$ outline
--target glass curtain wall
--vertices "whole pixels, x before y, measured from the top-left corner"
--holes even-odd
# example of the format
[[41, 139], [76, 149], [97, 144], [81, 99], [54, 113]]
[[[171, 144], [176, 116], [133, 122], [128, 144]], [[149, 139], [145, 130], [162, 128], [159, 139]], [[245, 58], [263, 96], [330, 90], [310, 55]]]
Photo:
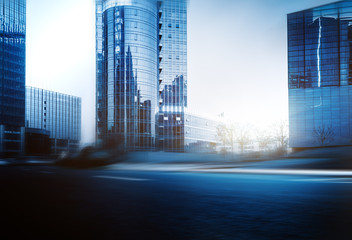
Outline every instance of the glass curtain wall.
[[75, 150], [79, 147], [81, 136], [81, 98], [42, 89], [31, 87], [26, 87], [26, 128], [33, 129], [39, 129], [48, 131], [51, 142], [52, 153], [55, 154], [60, 152], [60, 150]]
[[165, 151], [184, 152], [184, 140], [185, 136], [184, 131], [184, 111], [187, 106], [187, 17], [187, 0], [166, 0], [158, 2], [159, 14], [159, 45], [159, 114], [158, 118], [159, 120], [158, 131], [159, 135], [158, 148]]
[[158, 81], [157, 63], [158, 58], [157, 39], [157, 21], [158, 17], [156, 0], [97, 0], [96, 5], [97, 63], [97, 134], [98, 142], [103, 143], [118, 139], [123, 140], [126, 150], [155, 150], [156, 124]]
[[22, 136], [22, 132], [25, 121], [25, 52], [26, 30], [26, 0], [0, 0], [0, 146], [0, 152], [7, 154], [15, 154], [21, 152]]
[[288, 16], [288, 47], [289, 69], [289, 88], [313, 88], [329, 86], [352, 85], [352, 62], [351, 58], [352, 28], [352, 1], [344, 1], [336, 3], [327, 5], [308, 10], [290, 14]]
[[[288, 71], [290, 135], [290, 146], [294, 148], [317, 147], [328, 145], [351, 145], [352, 133], [352, 107], [351, 103], [352, 97], [352, 0], [346, 0], [294, 13], [288, 15]], [[322, 139], [325, 132], [329, 134], [328, 140]]]

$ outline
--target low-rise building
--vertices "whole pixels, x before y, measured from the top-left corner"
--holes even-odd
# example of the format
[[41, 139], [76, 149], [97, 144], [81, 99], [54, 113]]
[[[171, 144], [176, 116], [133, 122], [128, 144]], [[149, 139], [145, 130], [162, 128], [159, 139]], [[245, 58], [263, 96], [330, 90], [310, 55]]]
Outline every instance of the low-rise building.
[[[51, 154], [57, 155], [64, 151], [74, 151], [79, 148], [81, 136], [81, 98], [64, 94], [46, 90], [33, 87], [26, 87], [26, 119], [25, 123], [26, 129], [26, 146], [28, 146], [29, 142], [34, 141], [30, 136], [35, 136], [38, 142], [42, 142], [38, 136], [39, 132], [34, 130], [36, 129], [45, 130], [45, 135], [49, 133], [50, 144], [51, 148]], [[44, 135], [41, 139], [45, 139]]]
[[159, 150], [171, 152], [206, 152], [208, 153], [215, 152], [218, 144], [216, 128], [220, 122], [213, 120], [190, 113], [186, 110], [178, 112], [174, 111], [166, 111], [159, 114], [159, 137], [158, 146]]

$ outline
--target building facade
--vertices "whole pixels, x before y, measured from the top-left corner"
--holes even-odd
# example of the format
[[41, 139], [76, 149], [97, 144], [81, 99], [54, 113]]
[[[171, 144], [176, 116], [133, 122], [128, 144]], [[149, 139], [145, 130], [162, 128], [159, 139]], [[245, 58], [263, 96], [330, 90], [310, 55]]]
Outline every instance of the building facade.
[[184, 146], [184, 152], [194, 152], [213, 153], [217, 151], [217, 146], [219, 145], [217, 133], [217, 128], [220, 123], [218, 120], [211, 119], [196, 115], [191, 113], [186, 110], [184, 116], [184, 122], [185, 120], [184, 129], [184, 137], [185, 141]]
[[[188, 106], [187, 89], [187, 0], [169, 0], [160, 2], [159, 3], [159, 66], [159, 111], [158, 140], [157, 145], [159, 150], [177, 152], [183, 152], [185, 149], [185, 133], [184, 128], [185, 121], [177, 121], [180, 115], [184, 120], [185, 110]], [[171, 119], [168, 121], [159, 121], [166, 118]]]
[[[81, 136], [81, 98], [42, 89], [31, 87], [26, 87], [26, 123], [25, 121], [26, 129], [26, 136], [31, 136], [39, 142], [46, 138], [45, 134], [48, 135], [50, 140], [50, 150], [51, 154], [58, 154], [63, 151], [76, 151], [79, 147]], [[31, 142], [31, 139], [26, 139], [26, 145]]]
[[[108, 141], [112, 138], [123, 138], [125, 148], [129, 150], [155, 150], [163, 147], [164, 143], [159, 141], [159, 135], [172, 134], [162, 131], [167, 128], [160, 126], [159, 116], [165, 111], [179, 113], [187, 104], [187, 7], [186, 0], [165, 0], [161, 1], [153, 0], [96, 0], [96, 64], [97, 68], [96, 85], [97, 92], [96, 97], [97, 101], [96, 116], [96, 133], [98, 144]], [[164, 91], [181, 77], [186, 86], [182, 88], [182, 95], [185, 95], [182, 105], [168, 99], [171, 95]], [[175, 95], [181, 95], [178, 91]]]
[[213, 153], [217, 151], [216, 147], [218, 146], [217, 132], [217, 128], [220, 123], [219, 121], [207, 118], [193, 114], [186, 109], [184, 111], [176, 112], [165, 112], [159, 115], [159, 126], [168, 134], [159, 134], [159, 141], [162, 141], [164, 145], [159, 149], [168, 152], [182, 152]]
[[26, 25], [26, 0], [0, 0], [0, 154], [4, 156], [11, 156], [20, 154], [23, 150], [24, 131], [25, 121], [25, 59]]
[[294, 13], [288, 15], [288, 74], [289, 96], [290, 145], [291, 148], [303, 148], [327, 146], [352, 145], [352, 45], [352, 0], [346, 0]]
[[135, 0], [130, 1], [120, 0], [97, 0], [96, 4], [97, 62], [97, 136], [98, 142], [103, 142], [111, 138], [123, 138], [126, 149], [131, 150], [155, 150], [156, 134], [156, 120], [158, 93], [158, 7], [155, 1]]

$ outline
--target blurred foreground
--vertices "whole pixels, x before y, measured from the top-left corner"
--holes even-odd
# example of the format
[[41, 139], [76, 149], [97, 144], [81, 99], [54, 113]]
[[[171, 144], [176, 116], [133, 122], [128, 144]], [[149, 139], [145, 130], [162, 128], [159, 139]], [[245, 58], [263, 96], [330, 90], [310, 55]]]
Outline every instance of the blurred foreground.
[[[216, 155], [204, 155], [156, 153], [130, 153], [125, 155], [123, 161], [97, 168], [58, 167], [55, 162], [39, 159], [3, 161], [0, 170], [0, 186], [1, 190], [0, 207], [1, 214], [0, 239], [71, 239], [75, 238], [80, 239], [349, 239], [352, 233], [351, 225], [352, 213], [352, 172], [348, 162], [349, 154], [347, 150], [335, 152], [331, 150], [319, 151], [322, 155], [311, 151], [290, 156], [286, 159], [263, 161], [226, 158]], [[344, 168], [337, 166], [345, 162]]]

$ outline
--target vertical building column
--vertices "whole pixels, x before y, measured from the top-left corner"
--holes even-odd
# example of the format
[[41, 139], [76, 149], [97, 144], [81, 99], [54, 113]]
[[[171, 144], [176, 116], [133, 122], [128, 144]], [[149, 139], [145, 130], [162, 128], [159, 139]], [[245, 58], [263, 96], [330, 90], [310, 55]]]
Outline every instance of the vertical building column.
[[3, 141], [4, 139], [4, 125], [0, 125], [0, 153], [3, 153], [4, 148], [4, 144], [3, 146], [4, 143]]

